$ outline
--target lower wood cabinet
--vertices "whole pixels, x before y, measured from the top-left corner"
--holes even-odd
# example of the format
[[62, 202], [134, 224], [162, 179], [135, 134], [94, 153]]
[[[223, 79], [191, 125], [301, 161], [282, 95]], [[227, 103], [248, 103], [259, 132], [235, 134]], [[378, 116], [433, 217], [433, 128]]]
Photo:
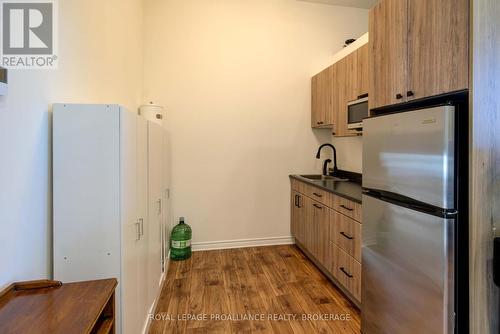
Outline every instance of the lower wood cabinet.
[[305, 220], [305, 209], [303, 206], [303, 198], [301, 194], [296, 191], [292, 190], [291, 195], [291, 234], [298, 240], [304, 244], [305, 238], [304, 234], [305, 232], [305, 228], [304, 224]]
[[338, 247], [342, 249], [359, 262], [361, 262], [361, 224], [354, 220], [333, 210], [330, 210], [330, 242], [335, 243]]
[[328, 239], [324, 237], [329, 233], [329, 208], [319, 202], [310, 199], [306, 208], [306, 222], [309, 222], [308, 235], [309, 235], [308, 246], [311, 252], [322, 265], [327, 264], [328, 244]]
[[361, 264], [331, 241], [330, 245], [331, 261], [327, 268], [336, 279], [359, 301], [361, 301]]
[[[361, 205], [297, 180], [291, 179], [291, 232], [297, 243], [306, 250], [308, 255], [312, 256], [336, 281], [358, 304], [361, 299]], [[343, 211], [336, 211], [336, 207]]]

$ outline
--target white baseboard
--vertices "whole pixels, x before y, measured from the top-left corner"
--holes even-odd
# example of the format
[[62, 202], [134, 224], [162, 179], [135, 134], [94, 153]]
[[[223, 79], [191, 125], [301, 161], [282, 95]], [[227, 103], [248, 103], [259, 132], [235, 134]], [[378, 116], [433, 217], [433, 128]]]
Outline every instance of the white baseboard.
[[281, 245], [294, 244], [294, 239], [290, 236], [286, 236], [282, 237], [261, 238], [247, 239], [242, 239], [221, 241], [197, 242], [192, 244], [192, 250], [195, 251], [216, 250], [221, 249], [226, 249], [241, 248], [263, 246]]
[[170, 260], [170, 252], [169, 252], [165, 262], [165, 267], [164, 271], [161, 276], [159, 283], [159, 292], [150, 308], [150, 309], [145, 320], [144, 326], [143, 327], [142, 334], [147, 334], [151, 325], [151, 323], [149, 315], [154, 313], [158, 303], [163, 287], [168, 272], [168, 268]]

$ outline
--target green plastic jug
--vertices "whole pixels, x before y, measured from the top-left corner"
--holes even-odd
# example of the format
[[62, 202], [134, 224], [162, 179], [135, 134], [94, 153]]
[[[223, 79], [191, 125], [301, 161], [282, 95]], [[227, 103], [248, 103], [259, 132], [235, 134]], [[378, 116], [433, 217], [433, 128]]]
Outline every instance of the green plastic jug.
[[192, 231], [189, 225], [185, 224], [184, 217], [180, 217], [179, 224], [174, 227], [171, 233], [170, 244], [170, 258], [175, 261], [185, 260], [191, 257], [192, 252], [191, 249], [191, 245]]

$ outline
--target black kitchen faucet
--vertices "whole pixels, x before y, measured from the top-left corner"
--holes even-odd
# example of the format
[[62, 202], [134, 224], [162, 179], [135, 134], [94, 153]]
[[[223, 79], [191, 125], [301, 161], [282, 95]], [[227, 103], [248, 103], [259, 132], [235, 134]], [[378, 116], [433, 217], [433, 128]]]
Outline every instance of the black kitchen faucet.
[[[331, 147], [333, 151], [333, 163], [334, 161], [333, 175], [336, 175], [338, 171], [337, 165], [336, 150], [336, 149], [332, 144], [326, 143], [327, 144], [322, 144], [319, 148], [316, 155], [316, 159], [320, 159], [320, 156], [322, 148], [326, 146], [327, 147]], [[328, 164], [326, 160], [323, 166], [323, 175], [328, 175], [328, 167], [327, 169]]]

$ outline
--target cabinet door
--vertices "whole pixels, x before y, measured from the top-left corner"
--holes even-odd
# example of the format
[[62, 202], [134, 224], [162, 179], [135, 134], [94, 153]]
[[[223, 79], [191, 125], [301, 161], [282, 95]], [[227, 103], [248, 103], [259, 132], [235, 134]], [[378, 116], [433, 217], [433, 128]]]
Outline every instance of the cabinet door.
[[163, 162], [162, 166], [163, 176], [163, 189], [162, 194], [163, 198], [162, 223], [162, 271], [165, 273], [166, 269], [165, 265], [168, 260], [168, 255], [170, 239], [171, 228], [172, 222], [172, 217], [170, 197], [170, 159], [169, 146], [170, 146], [168, 133], [164, 129], [163, 134]]
[[306, 196], [301, 195], [302, 204], [303, 208], [301, 224], [299, 226], [299, 240], [304, 247], [313, 255], [314, 242], [313, 241], [314, 236], [313, 227], [314, 219], [313, 200]]
[[122, 332], [126, 334], [139, 333], [141, 320], [146, 320], [146, 313], [142, 319], [139, 315], [138, 301], [140, 297], [138, 289], [139, 281], [139, 257], [140, 231], [137, 218], [137, 184], [136, 180], [137, 168], [137, 122], [138, 118], [136, 114], [121, 110], [120, 115], [120, 185], [122, 232], [122, 274], [119, 282], [122, 292]]
[[369, 49], [368, 44], [361, 46], [357, 51], [357, 77], [358, 75], [357, 82], [358, 88], [357, 95], [364, 95], [369, 93]]
[[137, 243], [139, 249], [138, 254], [139, 261], [138, 262], [138, 295], [137, 310], [139, 317], [141, 326], [143, 326], [150, 306], [149, 302], [148, 279], [148, 269], [149, 265], [148, 258], [149, 254], [148, 241], [149, 236], [148, 219], [148, 128], [147, 121], [143, 118], [139, 116], [137, 126], [137, 202], [136, 202], [138, 221], [140, 224], [140, 239]]
[[[407, 74], [408, 52], [407, 44], [408, 30], [407, 14], [408, 6], [408, 0], [382, 0], [370, 11], [369, 18], [369, 60], [370, 64], [369, 69], [369, 89], [370, 95], [369, 104], [371, 109], [406, 101], [405, 94], [407, 90]], [[415, 0], [418, 1], [427, 1], [425, 0]]]
[[358, 50], [356, 50], [345, 57], [346, 78], [345, 82], [346, 88], [345, 96], [346, 104], [347, 108], [347, 102], [353, 101], [357, 99], [359, 95], [358, 68]]
[[311, 126], [314, 128], [319, 126], [322, 119], [323, 118], [322, 113], [320, 101], [321, 97], [320, 96], [319, 82], [320, 80], [320, 74], [316, 74], [318, 75], [313, 76], [311, 80]]
[[323, 80], [324, 92], [323, 96], [324, 114], [324, 127], [332, 128], [334, 124], [333, 101], [333, 65], [323, 71]]
[[332, 99], [332, 65], [312, 78], [311, 87], [311, 126], [314, 128], [331, 128], [333, 124]]
[[347, 87], [346, 83], [347, 77], [347, 60], [348, 59], [344, 58], [334, 64], [333, 71], [333, 105], [334, 115], [336, 119], [335, 125], [336, 124], [334, 132], [333, 132], [335, 136], [345, 136], [348, 134], [347, 127]]
[[311, 220], [309, 225], [310, 241], [310, 251], [317, 260], [324, 265], [326, 264], [326, 255], [328, 246], [329, 230], [329, 211], [327, 207], [320, 203], [312, 200], [310, 203], [311, 205], [310, 207], [311, 213], [309, 216]]
[[409, 0], [408, 20], [409, 24], [408, 42], [409, 60], [409, 94], [408, 98], [413, 99], [427, 97], [468, 88], [468, 62], [469, 18], [469, 0]]
[[303, 196], [299, 193], [295, 191], [291, 191], [291, 232], [292, 236], [296, 238], [301, 244], [305, 243], [305, 221], [306, 217], [304, 204], [305, 205]]
[[162, 270], [161, 244], [162, 232], [161, 230], [162, 212], [164, 204], [162, 199], [163, 183], [163, 173], [162, 169], [163, 155], [163, 128], [157, 124], [148, 121], [148, 292], [149, 306], [153, 303], [159, 292], [159, 286]]

